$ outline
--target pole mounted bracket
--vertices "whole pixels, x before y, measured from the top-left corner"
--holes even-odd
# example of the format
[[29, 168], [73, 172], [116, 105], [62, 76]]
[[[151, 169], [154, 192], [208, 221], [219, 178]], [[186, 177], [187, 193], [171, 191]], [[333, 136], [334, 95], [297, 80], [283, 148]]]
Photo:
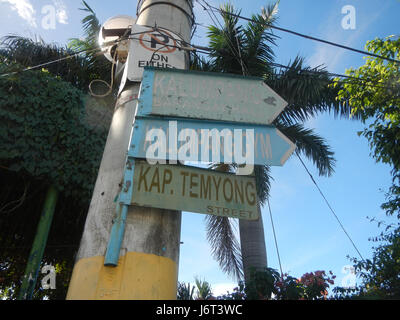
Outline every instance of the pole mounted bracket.
[[116, 215], [113, 223], [105, 257], [104, 265], [110, 267], [117, 267], [119, 259], [121, 246], [123, 241], [126, 224], [126, 220], [128, 211], [128, 208], [131, 203], [133, 188], [134, 164], [134, 159], [129, 157], [128, 158], [125, 167], [123, 184], [122, 185], [122, 189], [118, 197], [116, 208]]

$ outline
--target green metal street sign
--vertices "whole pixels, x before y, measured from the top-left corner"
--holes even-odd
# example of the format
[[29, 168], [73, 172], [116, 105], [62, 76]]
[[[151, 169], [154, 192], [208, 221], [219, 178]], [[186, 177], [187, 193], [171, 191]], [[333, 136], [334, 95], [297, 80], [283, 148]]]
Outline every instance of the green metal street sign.
[[249, 220], [255, 220], [259, 219], [255, 178], [251, 176], [239, 176], [229, 173], [220, 172], [187, 166], [173, 165], [150, 165], [146, 162], [129, 158], [124, 180], [124, 188], [119, 199], [124, 204], [168, 209]]
[[138, 116], [155, 115], [234, 122], [254, 124], [271, 124], [287, 105], [283, 99], [264, 83], [262, 79], [258, 78], [219, 73], [211, 73], [146, 67], [143, 76], [140, 96]]

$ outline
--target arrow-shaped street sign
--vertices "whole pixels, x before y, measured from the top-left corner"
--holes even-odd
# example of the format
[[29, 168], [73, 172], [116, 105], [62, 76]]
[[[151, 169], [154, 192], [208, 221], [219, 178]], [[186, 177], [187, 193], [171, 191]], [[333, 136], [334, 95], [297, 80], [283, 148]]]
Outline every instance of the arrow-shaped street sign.
[[[261, 165], [282, 166], [295, 149], [295, 145], [277, 129], [272, 126], [249, 125], [234, 123], [215, 122], [187, 119], [180, 119], [149, 117], [141, 118], [137, 117], [133, 127], [131, 141], [128, 155], [135, 158], [165, 160], [193, 161], [197, 162], [240, 163]], [[253, 156], [247, 157], [251, 151]]]
[[259, 78], [219, 73], [215, 73], [145, 67], [141, 89], [137, 115], [141, 116], [154, 115], [233, 122], [269, 125], [280, 114], [288, 104]]

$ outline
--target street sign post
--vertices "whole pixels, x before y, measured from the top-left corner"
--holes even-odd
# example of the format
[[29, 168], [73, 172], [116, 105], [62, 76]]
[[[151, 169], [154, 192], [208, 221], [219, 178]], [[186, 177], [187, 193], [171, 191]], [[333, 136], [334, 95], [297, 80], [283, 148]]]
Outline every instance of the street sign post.
[[155, 115], [234, 122], [269, 125], [280, 114], [287, 104], [283, 99], [264, 83], [262, 79], [258, 78], [219, 73], [200, 72], [172, 69], [165, 69], [146, 67], [143, 76], [138, 113], [139, 116]]
[[[128, 153], [131, 157], [154, 160], [181, 160], [199, 162], [213, 162], [226, 163], [229, 158], [235, 163], [240, 164], [244, 161], [237, 161], [237, 144], [231, 141], [239, 136], [241, 148], [240, 152], [241, 156], [250, 152], [254, 152], [254, 157], [246, 159], [246, 164], [282, 166], [295, 149], [295, 145], [277, 129], [272, 126], [246, 125], [235, 123], [214, 122], [188, 119], [157, 118], [153, 117], [139, 118], [137, 117], [134, 124], [130, 146]], [[179, 141], [182, 133], [190, 135], [190, 141]], [[253, 132], [253, 141], [247, 140], [246, 132]], [[184, 148], [189, 150], [184, 159], [179, 158]], [[153, 151], [157, 143], [160, 148], [153, 154], [148, 153], [150, 147]], [[214, 160], [216, 154], [219, 161]], [[203, 153], [204, 148], [207, 152]]]
[[119, 201], [125, 205], [133, 205], [183, 211], [249, 220], [255, 220], [259, 219], [255, 176], [238, 176], [234, 174], [186, 166], [174, 165], [151, 165], [146, 162], [129, 158], [124, 180], [124, 185]]

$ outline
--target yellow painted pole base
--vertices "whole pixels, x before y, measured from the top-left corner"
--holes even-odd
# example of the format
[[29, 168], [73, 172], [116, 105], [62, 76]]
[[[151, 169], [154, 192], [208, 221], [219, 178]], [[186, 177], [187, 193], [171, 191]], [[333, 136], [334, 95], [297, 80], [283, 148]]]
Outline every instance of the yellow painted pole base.
[[121, 256], [117, 267], [104, 267], [104, 257], [100, 256], [80, 259], [75, 265], [67, 296], [67, 300], [176, 300], [177, 290], [177, 285], [178, 265], [171, 259], [151, 254], [132, 252], [128, 252], [125, 256]]

